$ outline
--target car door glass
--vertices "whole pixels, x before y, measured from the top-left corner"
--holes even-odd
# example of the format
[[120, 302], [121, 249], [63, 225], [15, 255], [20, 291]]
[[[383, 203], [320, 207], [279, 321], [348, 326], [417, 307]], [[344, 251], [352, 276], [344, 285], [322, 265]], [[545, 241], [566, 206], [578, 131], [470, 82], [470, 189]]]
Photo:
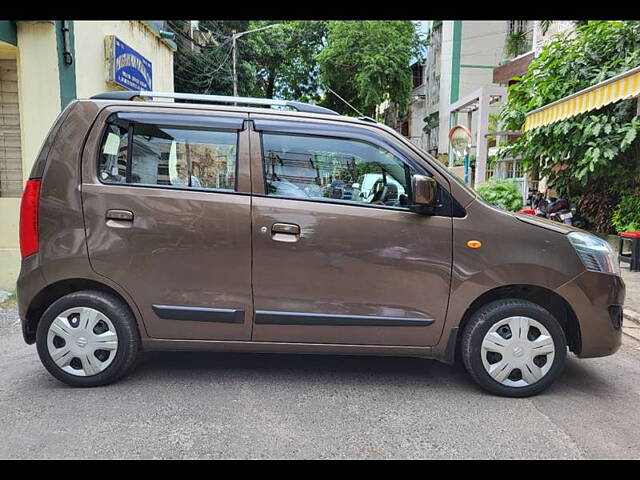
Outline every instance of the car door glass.
[[[129, 137], [126, 129], [121, 126], [109, 125], [100, 152], [99, 173], [101, 181], [122, 183], [171, 186], [185, 188], [235, 190], [237, 154], [237, 132], [230, 131], [180, 128], [146, 124], [135, 124]], [[130, 161], [127, 155], [128, 139], [132, 138]]]
[[364, 204], [403, 207], [408, 206], [411, 175], [416, 173], [406, 162], [385, 149], [367, 142], [357, 140], [301, 135], [292, 135], [265, 133], [263, 137], [264, 165], [267, 194], [288, 197], [314, 199], [332, 199]]
[[112, 124], [107, 127], [99, 155], [99, 174], [101, 180], [116, 183], [126, 183], [127, 156], [128, 144], [128, 130], [118, 125]]

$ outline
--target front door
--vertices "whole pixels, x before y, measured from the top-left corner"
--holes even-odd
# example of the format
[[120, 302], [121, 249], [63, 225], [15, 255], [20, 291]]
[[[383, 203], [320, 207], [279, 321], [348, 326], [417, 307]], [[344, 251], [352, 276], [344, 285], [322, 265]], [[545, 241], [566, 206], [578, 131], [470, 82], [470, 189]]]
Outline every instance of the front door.
[[411, 212], [408, 207], [412, 174], [432, 174], [444, 190], [448, 188], [446, 180], [409, 157], [401, 146], [394, 146], [388, 135], [376, 135], [373, 129], [341, 128], [325, 123], [290, 122], [251, 115], [261, 137], [260, 148], [252, 148], [252, 169], [262, 173], [262, 181], [253, 181], [254, 190], [252, 210], [253, 246], [253, 285], [255, 316], [252, 341], [266, 341], [413, 346], [431, 346], [438, 342], [444, 323], [448, 301], [452, 256], [452, 223], [450, 215], [426, 216]]
[[193, 110], [176, 113], [178, 109], [150, 107], [119, 109], [112, 107], [101, 114], [84, 150], [82, 194], [90, 262], [95, 272], [112, 280], [128, 293], [141, 311], [147, 333], [151, 338], [182, 339], [245, 340], [250, 338], [252, 317], [251, 278], [250, 181], [245, 123], [246, 115]]

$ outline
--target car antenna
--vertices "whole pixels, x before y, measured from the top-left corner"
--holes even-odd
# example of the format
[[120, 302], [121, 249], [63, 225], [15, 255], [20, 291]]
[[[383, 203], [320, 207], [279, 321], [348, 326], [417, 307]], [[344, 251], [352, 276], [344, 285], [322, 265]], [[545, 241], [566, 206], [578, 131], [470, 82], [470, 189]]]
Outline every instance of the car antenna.
[[333, 90], [330, 87], [326, 86], [327, 90], [334, 94], [337, 97], [348, 106], [361, 116], [364, 117], [365, 117], [365, 115], [350, 104]]

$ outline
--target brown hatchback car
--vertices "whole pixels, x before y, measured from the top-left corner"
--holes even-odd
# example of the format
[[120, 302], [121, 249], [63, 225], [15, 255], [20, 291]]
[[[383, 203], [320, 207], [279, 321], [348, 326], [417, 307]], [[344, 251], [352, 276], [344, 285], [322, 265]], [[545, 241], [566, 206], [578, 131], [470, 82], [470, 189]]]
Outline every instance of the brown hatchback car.
[[[113, 382], [129, 371], [139, 350], [186, 350], [414, 356], [450, 362], [461, 359], [474, 380], [487, 391], [506, 396], [528, 396], [542, 391], [560, 375], [568, 349], [583, 358], [611, 355], [620, 347], [624, 287], [615, 257], [606, 242], [579, 229], [501, 210], [483, 202], [440, 163], [389, 128], [367, 118], [349, 118], [320, 107], [290, 101], [144, 92], [111, 92], [71, 103], [55, 122], [37, 158], [23, 194], [20, 223], [22, 262], [18, 285], [19, 308], [25, 342], [34, 344], [47, 371], [72, 386], [95, 386]], [[170, 98], [177, 101], [131, 101], [137, 97]]]

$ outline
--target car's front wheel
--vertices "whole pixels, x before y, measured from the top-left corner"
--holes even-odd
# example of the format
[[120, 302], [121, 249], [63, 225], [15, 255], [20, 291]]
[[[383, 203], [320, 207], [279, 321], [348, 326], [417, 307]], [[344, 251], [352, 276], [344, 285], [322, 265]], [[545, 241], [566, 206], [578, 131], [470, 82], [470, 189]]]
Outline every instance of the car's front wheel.
[[495, 394], [514, 397], [523, 397], [536, 394], [547, 388], [562, 371], [566, 356], [566, 339], [563, 329], [553, 315], [539, 305], [529, 301], [520, 299], [502, 299], [487, 304], [474, 313], [465, 327], [461, 342], [462, 357], [467, 370], [475, 381], [482, 387]]
[[103, 385], [116, 381], [128, 371], [134, 362], [139, 348], [139, 337], [135, 320], [127, 306], [115, 296], [100, 291], [79, 291], [64, 296], [53, 303], [44, 313], [38, 325], [36, 339], [38, 354], [44, 366], [54, 377], [72, 386], [87, 387]]

